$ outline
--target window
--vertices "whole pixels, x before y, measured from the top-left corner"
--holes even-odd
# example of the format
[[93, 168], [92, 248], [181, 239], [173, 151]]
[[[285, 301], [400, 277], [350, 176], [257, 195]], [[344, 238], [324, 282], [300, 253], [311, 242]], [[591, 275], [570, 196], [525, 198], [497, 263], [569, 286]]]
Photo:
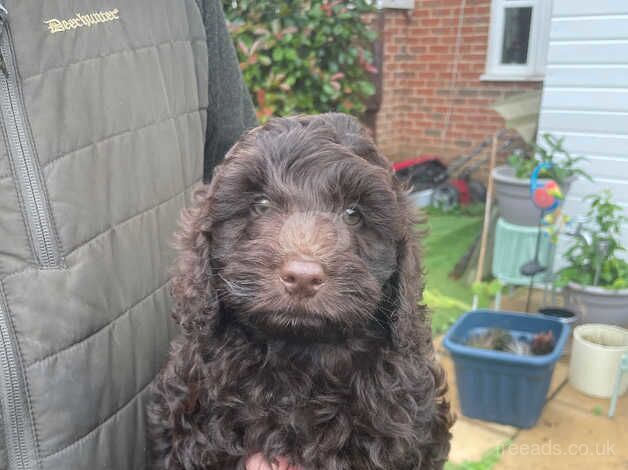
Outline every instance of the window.
[[548, 43], [551, 17], [552, 0], [492, 0], [491, 9], [491, 18], [486, 66], [486, 72], [480, 79], [487, 80], [543, 80]]

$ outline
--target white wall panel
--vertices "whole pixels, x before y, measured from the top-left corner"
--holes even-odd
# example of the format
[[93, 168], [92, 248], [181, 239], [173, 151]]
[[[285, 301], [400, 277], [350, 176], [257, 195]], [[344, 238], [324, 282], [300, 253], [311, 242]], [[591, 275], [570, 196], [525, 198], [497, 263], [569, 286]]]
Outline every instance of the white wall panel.
[[[628, 0], [554, 0], [547, 65], [539, 124], [539, 135], [546, 132], [565, 137], [565, 146], [572, 154], [585, 156], [589, 160], [582, 165], [594, 178], [593, 182], [579, 180], [572, 187], [565, 205], [565, 212], [574, 217], [584, 212], [586, 207], [582, 200], [586, 195], [608, 189], [612, 191], [617, 202], [624, 206], [628, 216]], [[628, 246], [628, 225], [623, 236], [624, 243]], [[561, 247], [558, 252], [564, 250], [564, 240]]]
[[624, 0], [555, 0], [553, 17], [576, 16], [611, 15], [628, 15], [628, 3]]

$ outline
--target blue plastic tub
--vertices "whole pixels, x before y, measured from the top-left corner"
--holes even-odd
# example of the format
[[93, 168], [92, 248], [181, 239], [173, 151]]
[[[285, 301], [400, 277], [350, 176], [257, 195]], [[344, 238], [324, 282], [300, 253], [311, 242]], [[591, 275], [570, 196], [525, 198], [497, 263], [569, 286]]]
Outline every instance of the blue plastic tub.
[[[462, 414], [468, 417], [524, 428], [534, 427], [545, 403], [555, 364], [560, 357], [569, 335], [569, 326], [551, 318], [538, 315], [531, 315], [483, 310], [477, 310], [465, 314], [454, 324], [445, 337], [444, 346], [450, 351], [455, 365], [457, 386]], [[509, 331], [516, 339], [522, 336], [529, 338], [537, 333], [551, 330], [556, 340], [556, 344], [552, 352], [546, 355], [530, 356], [517, 355], [512, 353], [475, 348], [464, 345], [470, 335], [476, 334], [489, 328], [500, 328]]]

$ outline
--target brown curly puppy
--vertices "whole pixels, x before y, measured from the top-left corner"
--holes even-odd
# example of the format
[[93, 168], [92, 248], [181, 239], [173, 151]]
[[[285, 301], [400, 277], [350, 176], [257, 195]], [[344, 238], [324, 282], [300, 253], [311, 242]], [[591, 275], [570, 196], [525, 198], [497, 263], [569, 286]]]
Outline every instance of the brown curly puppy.
[[340, 114], [274, 119], [242, 136], [215, 172], [211, 184], [197, 192], [195, 207], [184, 213], [178, 240], [180, 252], [173, 283], [177, 319], [183, 334], [173, 345], [170, 359], [157, 381], [149, 415], [156, 469], [243, 469], [251, 454], [261, 453], [270, 461], [281, 459], [306, 470], [409, 470], [442, 468], [449, 450], [451, 419], [444, 375], [435, 361], [427, 311], [417, 304], [422, 287], [412, 204], [364, 129], [354, 118]]

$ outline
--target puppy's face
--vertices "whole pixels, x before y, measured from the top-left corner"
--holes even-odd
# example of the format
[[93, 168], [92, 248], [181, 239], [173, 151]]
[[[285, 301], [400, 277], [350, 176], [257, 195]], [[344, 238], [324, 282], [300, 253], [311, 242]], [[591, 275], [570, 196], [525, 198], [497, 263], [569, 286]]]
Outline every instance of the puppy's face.
[[397, 269], [397, 243], [405, 234], [406, 217], [399, 204], [390, 173], [381, 157], [367, 159], [340, 142], [328, 126], [287, 126], [283, 124], [264, 132], [263, 128], [234, 149], [219, 173], [211, 206], [212, 228], [210, 235], [212, 283], [225, 310], [239, 321], [272, 335], [309, 336], [321, 337], [382, 326], [377, 312], [382, 306], [387, 284]]

